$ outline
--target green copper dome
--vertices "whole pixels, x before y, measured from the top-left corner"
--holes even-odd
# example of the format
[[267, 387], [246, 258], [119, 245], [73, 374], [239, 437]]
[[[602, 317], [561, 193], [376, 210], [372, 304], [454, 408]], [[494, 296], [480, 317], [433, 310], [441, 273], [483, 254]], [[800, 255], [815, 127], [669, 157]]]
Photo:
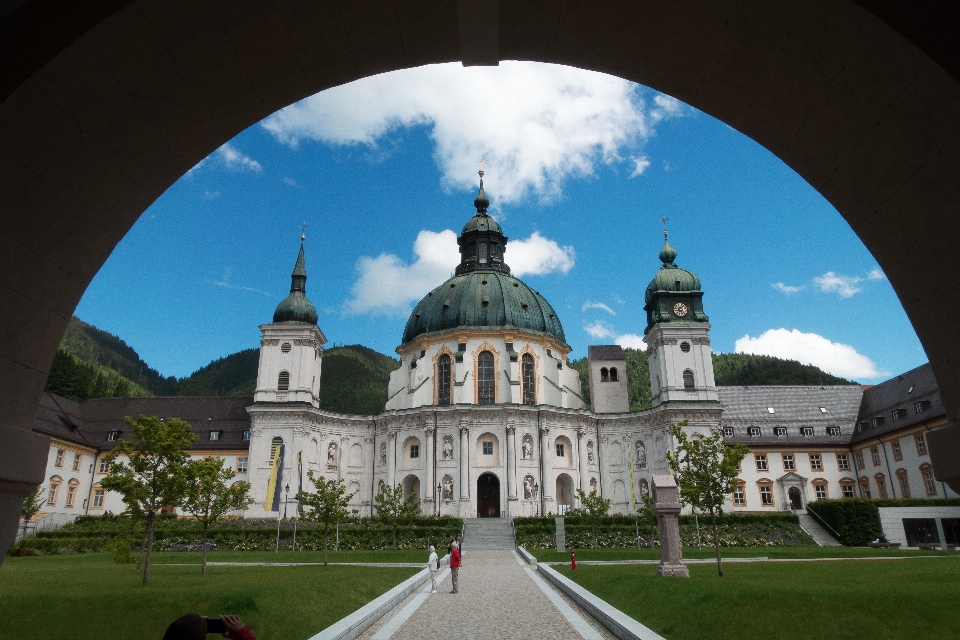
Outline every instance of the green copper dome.
[[277, 307], [273, 316], [273, 323], [304, 323], [316, 325], [318, 320], [318, 313], [313, 304], [305, 296], [305, 284], [307, 277], [305, 267], [303, 242], [301, 242], [300, 250], [293, 273], [290, 293]]
[[441, 332], [460, 328], [489, 329], [509, 328], [535, 334], [553, 336], [562, 344], [566, 344], [563, 328], [552, 306], [538, 293], [517, 278], [495, 270], [474, 270], [451, 278], [432, 291], [418, 304], [409, 318], [403, 334], [403, 344], [408, 343], [421, 335]]
[[660, 252], [659, 257], [663, 264], [646, 289], [644, 298], [648, 321], [644, 335], [656, 324], [666, 322], [708, 322], [708, 316], [703, 312], [701, 284], [697, 275], [691, 271], [680, 268], [674, 264], [677, 254], [676, 250], [670, 244], [665, 235], [664, 245]]

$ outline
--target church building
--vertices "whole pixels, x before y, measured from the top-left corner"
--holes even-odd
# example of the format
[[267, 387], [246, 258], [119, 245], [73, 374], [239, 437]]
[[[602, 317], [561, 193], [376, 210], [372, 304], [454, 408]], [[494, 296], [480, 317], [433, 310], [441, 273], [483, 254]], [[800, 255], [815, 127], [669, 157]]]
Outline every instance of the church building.
[[46, 510], [39, 516], [66, 519], [80, 514], [124, 510], [120, 497], [103, 492], [97, 480], [108, 471], [103, 458], [130, 430], [123, 417], [143, 414], [186, 419], [200, 437], [191, 451], [192, 456], [222, 456], [252, 488], [248, 518], [292, 514], [294, 494], [308, 485], [307, 471], [328, 481], [341, 479], [353, 497], [350, 506], [364, 516], [374, 514], [374, 496], [385, 486], [402, 486], [405, 494], [419, 497], [422, 513], [470, 517], [501, 517], [559, 514], [578, 506], [575, 490], [596, 491], [610, 499], [615, 513], [631, 513], [649, 491], [652, 475], [669, 473], [668, 454], [674, 446], [670, 424], [686, 420], [688, 436], [720, 430], [730, 443], [745, 442], [751, 449], [727, 508], [742, 512], [801, 510], [817, 499], [847, 497], [957, 497], [934, 477], [924, 439], [926, 431], [946, 425], [945, 414], [929, 364], [877, 386], [716, 387], [701, 279], [676, 264], [677, 254], [664, 231], [661, 264], [643, 294], [653, 407], [640, 412], [629, 412], [626, 360], [622, 348], [613, 344], [588, 347], [591, 407], [586, 408], [578, 372], [568, 364], [569, 348], [559, 316], [543, 296], [511, 273], [508, 237], [489, 213], [482, 178], [472, 214], [458, 237], [460, 261], [453, 276], [428, 293], [411, 312], [397, 350], [401, 364], [390, 376], [384, 412], [374, 416], [343, 415], [320, 409], [321, 369], [326, 339], [306, 290], [307, 274], [303, 238], [291, 278], [291, 290], [261, 330], [259, 369], [254, 397], [165, 397], [97, 399], [78, 404], [46, 393], [37, 415], [36, 430], [51, 437]]

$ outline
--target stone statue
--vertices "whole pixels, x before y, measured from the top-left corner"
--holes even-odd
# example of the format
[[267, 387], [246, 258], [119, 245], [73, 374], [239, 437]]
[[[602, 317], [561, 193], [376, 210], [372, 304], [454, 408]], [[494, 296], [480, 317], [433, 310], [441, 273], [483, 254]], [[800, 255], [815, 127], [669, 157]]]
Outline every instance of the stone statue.
[[442, 486], [443, 486], [442, 493], [442, 499], [445, 501], [453, 501], [453, 482], [451, 476], [444, 476]]
[[590, 481], [589, 485], [592, 493], [597, 491], [598, 484], [596, 478], [591, 478]]
[[380, 465], [385, 465], [387, 456], [386, 451], [386, 443], [381, 441], [380, 446]]
[[331, 442], [328, 447], [328, 452], [327, 461], [328, 465], [336, 465], [337, 461], [337, 443]]
[[523, 435], [522, 444], [522, 459], [532, 459], [532, 438], [529, 434]]
[[382, 493], [384, 489], [385, 485], [384, 480], [379, 480], [378, 485], [377, 491], [378, 493]]
[[647, 497], [649, 494], [649, 487], [648, 483], [646, 479], [639, 479], [639, 489], [641, 497]]
[[643, 442], [638, 440], [636, 443], [636, 459], [637, 463], [640, 468], [646, 468], [646, 455], [645, 446]]
[[443, 460], [452, 460], [453, 456], [453, 445], [451, 436], [448, 435], [443, 437]]
[[594, 444], [592, 440], [587, 442], [587, 460], [590, 464], [594, 463]]
[[534, 500], [534, 480], [532, 476], [528, 475], [524, 478], [524, 500]]

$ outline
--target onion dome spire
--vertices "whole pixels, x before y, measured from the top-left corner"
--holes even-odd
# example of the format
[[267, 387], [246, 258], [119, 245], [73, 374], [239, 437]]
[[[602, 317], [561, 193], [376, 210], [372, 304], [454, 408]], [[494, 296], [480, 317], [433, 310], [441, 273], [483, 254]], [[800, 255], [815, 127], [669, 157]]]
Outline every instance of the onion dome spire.
[[301, 235], [301, 244], [297, 260], [291, 278], [291, 286], [290, 293], [276, 308], [273, 318], [273, 323], [288, 322], [306, 323], [316, 325], [318, 320], [318, 314], [313, 304], [305, 296], [305, 286], [307, 275], [305, 267], [304, 248], [305, 235]]
[[666, 224], [668, 218], [664, 216], [661, 220], [664, 226], [663, 232], [664, 238], [664, 244], [659, 254], [659, 258], [663, 264], [663, 268], [675, 269], [674, 261], [677, 255], [676, 251], [668, 241], [668, 230]]
[[474, 201], [474, 205], [476, 208], [478, 214], [483, 215], [487, 215], [487, 210], [490, 204], [483, 187], [483, 177], [485, 173], [483, 167], [483, 160], [482, 158], [478, 161], [480, 166], [478, 173], [480, 177], [480, 184], [478, 194]]

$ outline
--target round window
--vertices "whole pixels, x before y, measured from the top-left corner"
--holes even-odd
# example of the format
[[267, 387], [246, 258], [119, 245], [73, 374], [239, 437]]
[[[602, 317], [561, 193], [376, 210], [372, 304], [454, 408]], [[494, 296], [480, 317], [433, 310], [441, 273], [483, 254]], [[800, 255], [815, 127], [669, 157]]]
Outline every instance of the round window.
[[690, 351], [690, 344], [687, 342], [684, 342], [680, 343], [680, 348], [682, 352], [686, 353]]
[[283, 353], [287, 353], [291, 351], [292, 347], [290, 343], [288, 342], [284, 342], [281, 346], [281, 350]]

